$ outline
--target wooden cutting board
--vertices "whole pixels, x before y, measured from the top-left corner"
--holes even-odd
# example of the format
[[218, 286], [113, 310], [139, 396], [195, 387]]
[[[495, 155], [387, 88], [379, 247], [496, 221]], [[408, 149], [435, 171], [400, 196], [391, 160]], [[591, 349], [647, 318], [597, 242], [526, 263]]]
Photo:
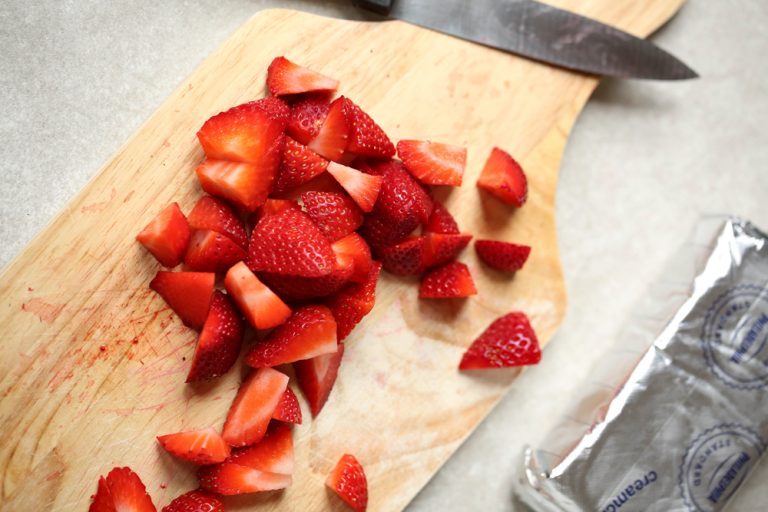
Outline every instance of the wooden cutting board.
[[[511, 278], [482, 267], [471, 249], [462, 256], [475, 277], [480, 295], [462, 302], [418, 301], [415, 281], [382, 277], [375, 309], [348, 339], [344, 362], [332, 395], [319, 418], [313, 421], [303, 401], [305, 423], [295, 429], [297, 472], [289, 490], [228, 500], [229, 510], [344, 510], [323, 486], [325, 476], [342, 453], [354, 453], [367, 469], [371, 511], [400, 511], [490, 411], [520, 373], [516, 369], [460, 374], [456, 367], [465, 348], [496, 316], [517, 309], [528, 312], [543, 344], [550, 339], [564, 316], [565, 295], [556, 239], [554, 205], [559, 163], [570, 128], [598, 81], [594, 78], [549, 67], [399, 22], [367, 23], [328, 19], [285, 10], [259, 12], [193, 73], [55, 220], [0, 274], [0, 320], [3, 348], [0, 358], [0, 506], [3, 511], [86, 511], [98, 477], [116, 465], [129, 465], [140, 474], [159, 508], [197, 483], [192, 469], [158, 449], [155, 435], [214, 425], [219, 428], [242, 377], [240, 369], [204, 386], [183, 384], [196, 338], [146, 285], [159, 267], [133, 238], [166, 203], [176, 200], [187, 212], [202, 193], [192, 172], [203, 156], [194, 134], [207, 117], [231, 106], [263, 96], [266, 66], [278, 54], [342, 80], [340, 92], [353, 98], [379, 122], [393, 138], [432, 139], [470, 148], [463, 188], [442, 195], [464, 231], [481, 238], [505, 239], [534, 246], [526, 268]], [[673, 15], [683, 0], [563, 0], [553, 3], [602, 20], [645, 36]], [[521, 161], [529, 176], [530, 200], [519, 212], [478, 193], [473, 183], [493, 145], [507, 149]]]

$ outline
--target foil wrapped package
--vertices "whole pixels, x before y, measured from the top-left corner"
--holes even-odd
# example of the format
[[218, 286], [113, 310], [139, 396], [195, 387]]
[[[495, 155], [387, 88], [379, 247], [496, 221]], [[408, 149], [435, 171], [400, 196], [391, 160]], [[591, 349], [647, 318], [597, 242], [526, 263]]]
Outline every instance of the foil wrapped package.
[[554, 429], [537, 449], [527, 448], [515, 493], [525, 504], [539, 512], [631, 512], [722, 511], [764, 453], [768, 430], [768, 237], [747, 221], [723, 217], [704, 220], [658, 284], [652, 288], [619, 339], [617, 347], [607, 355], [580, 391], [582, 397], [568, 416]]

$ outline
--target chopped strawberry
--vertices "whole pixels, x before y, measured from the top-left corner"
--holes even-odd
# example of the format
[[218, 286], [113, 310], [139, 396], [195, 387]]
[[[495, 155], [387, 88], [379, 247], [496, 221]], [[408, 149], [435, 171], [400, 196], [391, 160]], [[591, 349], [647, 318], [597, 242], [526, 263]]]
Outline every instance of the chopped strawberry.
[[275, 182], [273, 193], [274, 195], [282, 194], [299, 186], [325, 171], [329, 162], [310, 149], [290, 138], [286, 136], [280, 165]]
[[251, 325], [257, 329], [269, 329], [280, 325], [286, 321], [291, 314], [291, 309], [271, 290], [258, 279], [243, 262], [239, 262], [227, 272], [224, 284], [227, 291]]
[[461, 185], [466, 164], [467, 152], [466, 148], [433, 142], [412, 140], [400, 140], [397, 145], [397, 152], [408, 171], [422, 183], [432, 185], [444, 185], [457, 186]]
[[512, 312], [497, 319], [476, 339], [463, 355], [459, 368], [463, 370], [469, 369], [510, 367], [537, 364], [541, 358], [541, 352], [536, 335], [526, 315], [521, 312]]
[[201, 487], [211, 492], [226, 496], [284, 489], [292, 484], [292, 476], [288, 475], [261, 471], [234, 463], [223, 463], [218, 465], [202, 467], [197, 471]]
[[207, 492], [200, 490], [192, 490], [175, 498], [174, 500], [162, 509], [162, 512], [224, 512], [224, 505], [216, 496]]
[[224, 426], [222, 436], [229, 445], [235, 447], [241, 447], [259, 442], [264, 436], [272, 414], [286, 389], [289, 378], [284, 374], [270, 368], [262, 368], [252, 372], [241, 386], [228, 413]]
[[287, 126], [291, 117], [291, 108], [282, 99], [275, 97], [267, 97], [251, 102], [252, 106], [263, 111], [273, 119], [278, 122], [283, 126]]
[[299, 386], [309, 404], [313, 417], [318, 415], [326, 402], [335, 383], [343, 355], [344, 349], [344, 343], [339, 343], [336, 352], [322, 355], [306, 360], [298, 361], [293, 364]]
[[245, 359], [246, 364], [256, 368], [269, 367], [311, 358], [320, 355], [336, 352], [337, 348], [336, 329], [336, 322], [330, 310], [326, 306], [309, 305], [296, 310], [287, 322], [273, 331], [263, 340], [252, 346]]
[[527, 260], [531, 250], [530, 246], [514, 244], [500, 241], [488, 240], [477, 240], [475, 243], [475, 249], [481, 260], [491, 267], [498, 270], [508, 272], [513, 272], [521, 269]]
[[181, 262], [190, 238], [190, 230], [187, 220], [181, 211], [178, 204], [174, 201], [161, 212], [135, 237], [164, 267], [175, 267]]
[[468, 267], [463, 263], [454, 261], [430, 271], [422, 277], [419, 293], [420, 298], [462, 298], [478, 294]]
[[244, 327], [241, 318], [229, 298], [218, 290], [214, 292], [209, 312], [201, 333], [198, 340], [191, 366], [186, 382], [193, 382], [211, 379], [225, 374], [235, 363], [239, 354], [244, 332]]
[[330, 192], [344, 195], [348, 195], [344, 189], [328, 172], [324, 172], [311, 180], [279, 196], [284, 199], [290, 199], [295, 201], [299, 201], [302, 193], [309, 192]]
[[338, 100], [342, 100], [349, 128], [349, 140], [346, 150], [357, 155], [380, 158], [391, 158], [395, 153], [395, 148], [389, 138], [380, 126], [366, 113], [349, 99], [342, 96]]
[[442, 234], [459, 234], [460, 232], [459, 228], [455, 220], [448, 210], [439, 202], [435, 201], [434, 204], [434, 208], [424, 229], [427, 232]]
[[98, 486], [98, 490], [88, 512], [157, 512], [153, 502], [140, 478], [129, 467], [116, 467], [111, 470], [106, 478], [101, 477]]
[[326, 159], [336, 161], [343, 155], [348, 143], [350, 130], [345, 112], [343, 98], [337, 99], [331, 103], [324, 121], [316, 136], [307, 144], [309, 148]]
[[253, 225], [257, 224], [265, 216], [277, 214], [287, 209], [293, 209], [297, 211], [302, 209], [296, 201], [288, 199], [267, 199], [263, 205], [249, 216], [249, 221]]
[[381, 262], [373, 262], [371, 269], [365, 282], [348, 286], [327, 299], [326, 304], [331, 311], [337, 323], [337, 337], [340, 342], [345, 339], [358, 323], [373, 309], [375, 302], [375, 291], [382, 266]]
[[294, 104], [291, 109], [291, 115], [290, 120], [286, 128], [286, 133], [301, 144], [308, 145], [318, 134], [328, 114], [330, 105], [329, 96], [326, 94], [311, 94]]
[[454, 260], [469, 243], [472, 237], [471, 235], [463, 234], [450, 234], [428, 233], [425, 235], [426, 243], [425, 266], [428, 267], [438, 266], [448, 262]]
[[528, 190], [526, 177], [520, 165], [507, 152], [495, 147], [488, 158], [477, 182], [478, 187], [492, 194], [503, 201], [520, 208], [526, 202]]
[[263, 204], [271, 190], [274, 179], [275, 172], [264, 172], [255, 164], [232, 162], [221, 160], [216, 160], [208, 158], [195, 170], [203, 191], [229, 201], [238, 207], [248, 212], [252, 212]]
[[214, 287], [215, 279], [215, 273], [189, 272], [175, 272], [159, 271], [150, 283], [149, 287], [160, 295], [171, 308], [180, 318], [185, 325], [197, 330], [202, 329], [208, 314]]
[[361, 209], [365, 212], [370, 212], [374, 207], [382, 185], [383, 177], [363, 173], [355, 169], [333, 162], [329, 162], [327, 169], [328, 171], [350, 195]]
[[195, 271], [208, 272], [223, 272], [236, 263], [246, 258], [246, 252], [238, 245], [225, 235], [214, 231], [206, 230], [197, 230], [192, 235], [184, 260], [188, 268]]
[[210, 230], [215, 231], [228, 237], [244, 249], [247, 249], [248, 239], [244, 222], [230, 206], [222, 201], [210, 196], [203, 196], [197, 202], [188, 216], [188, 221], [191, 229], [196, 230]]
[[353, 232], [363, 224], [363, 215], [355, 202], [346, 195], [337, 193], [308, 191], [303, 193], [301, 197], [305, 210], [312, 220], [323, 233], [329, 241], [335, 241]]
[[353, 232], [348, 235], [338, 240], [332, 244], [332, 248], [335, 254], [340, 255], [345, 255], [351, 257], [353, 262], [353, 271], [349, 279], [354, 282], [366, 282], [373, 262], [370, 248], [363, 238], [358, 234]]
[[399, 275], [419, 275], [426, 267], [426, 263], [428, 259], [427, 245], [425, 236], [415, 236], [397, 244], [382, 248], [378, 252], [384, 268], [391, 273]]
[[302, 423], [302, 414], [299, 402], [294, 392], [289, 388], [286, 389], [272, 415], [273, 419], [287, 423], [300, 424]]
[[336, 254], [336, 263], [333, 271], [327, 275], [316, 277], [293, 276], [262, 272], [260, 275], [263, 281], [277, 294], [286, 301], [295, 302], [300, 302], [315, 298], [324, 297], [336, 292], [348, 283], [355, 271], [355, 261], [350, 255]]
[[274, 96], [278, 96], [320, 91], [325, 92], [334, 91], [338, 88], [339, 82], [334, 79], [312, 70], [298, 65], [290, 61], [284, 57], [280, 56], [273, 60], [268, 69], [267, 83], [269, 90]]
[[211, 427], [206, 429], [182, 432], [160, 436], [156, 438], [166, 451], [179, 458], [198, 465], [216, 464], [224, 461], [230, 454], [230, 448], [215, 429]]
[[345, 454], [341, 458], [328, 476], [325, 484], [333, 491], [356, 512], [365, 512], [368, 501], [368, 493], [366, 476], [362, 466], [353, 455]]
[[236, 464], [265, 472], [290, 475], [294, 472], [294, 453], [292, 432], [290, 426], [282, 423], [272, 423], [261, 441], [246, 448], [235, 450], [226, 462]]

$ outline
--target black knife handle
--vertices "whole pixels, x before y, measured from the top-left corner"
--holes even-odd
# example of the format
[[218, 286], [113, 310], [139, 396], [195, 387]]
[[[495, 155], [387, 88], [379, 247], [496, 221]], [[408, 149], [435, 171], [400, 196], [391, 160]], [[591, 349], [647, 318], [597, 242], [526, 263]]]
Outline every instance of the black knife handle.
[[356, 0], [357, 4], [364, 8], [383, 15], [387, 15], [390, 11], [395, 0]]

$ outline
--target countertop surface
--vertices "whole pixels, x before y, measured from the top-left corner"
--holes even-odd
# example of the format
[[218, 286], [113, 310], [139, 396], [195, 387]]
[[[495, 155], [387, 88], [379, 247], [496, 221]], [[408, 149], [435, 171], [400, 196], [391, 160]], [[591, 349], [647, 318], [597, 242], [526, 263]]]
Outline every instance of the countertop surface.
[[[768, 144], [764, 130], [768, 115], [768, 4], [762, 0], [722, 2], [692, 0], [652, 39], [683, 59], [701, 74], [702, 79], [680, 83], [604, 80], [574, 127], [562, 164], [557, 203], [558, 233], [569, 298], [566, 320], [545, 352], [542, 364], [524, 372], [503, 401], [409, 506], [408, 511], [509, 511], [522, 509], [512, 503], [510, 487], [524, 444], [537, 444], [569, 405], [592, 366], [613, 343], [647, 286], [658, 277], [666, 261], [676, 252], [700, 216], [712, 213], [735, 213], [768, 230]], [[69, 201], [190, 72], [256, 11], [269, 7], [290, 7], [332, 16], [359, 17], [347, 1], [215, 0], [115, 0], [108, 2], [93, 0], [5, 0], [0, 6], [0, 95], [5, 105], [0, 127], [4, 150], [0, 176], [0, 267], [10, 261]], [[764, 461], [729, 509], [740, 512], [765, 510], [768, 488], [757, 484], [768, 478], [768, 459]]]

